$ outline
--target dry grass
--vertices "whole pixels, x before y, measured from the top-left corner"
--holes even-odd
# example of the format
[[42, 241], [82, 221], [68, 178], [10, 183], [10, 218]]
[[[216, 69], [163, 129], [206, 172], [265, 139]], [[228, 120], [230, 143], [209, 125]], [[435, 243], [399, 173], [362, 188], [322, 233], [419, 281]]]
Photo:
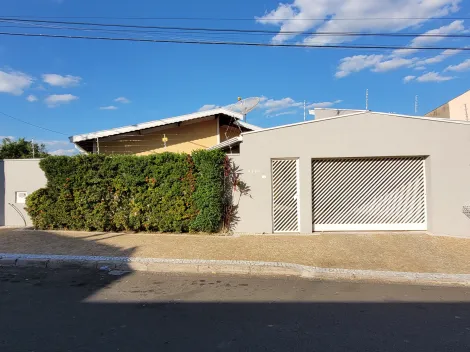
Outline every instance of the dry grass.
[[342, 268], [440, 273], [470, 273], [470, 239], [431, 236], [424, 234], [325, 234], [314, 236], [252, 236], [230, 237], [183, 235], [159, 235], [73, 232], [55, 232], [11, 230], [0, 231], [0, 252], [18, 253], [127, 256], [191, 259], [277, 261], [331, 268]]

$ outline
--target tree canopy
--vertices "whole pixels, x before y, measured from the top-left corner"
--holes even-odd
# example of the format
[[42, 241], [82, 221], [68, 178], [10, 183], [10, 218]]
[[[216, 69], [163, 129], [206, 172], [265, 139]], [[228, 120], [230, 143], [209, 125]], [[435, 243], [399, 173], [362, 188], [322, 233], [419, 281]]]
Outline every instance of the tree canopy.
[[[24, 138], [20, 138], [17, 140], [13, 140], [9, 138], [4, 138], [0, 146], [0, 159], [20, 159], [33, 158], [33, 156], [36, 158], [41, 158], [45, 157], [49, 155], [44, 144], [39, 144], [28, 141]], [[32, 152], [34, 147], [34, 153]]]

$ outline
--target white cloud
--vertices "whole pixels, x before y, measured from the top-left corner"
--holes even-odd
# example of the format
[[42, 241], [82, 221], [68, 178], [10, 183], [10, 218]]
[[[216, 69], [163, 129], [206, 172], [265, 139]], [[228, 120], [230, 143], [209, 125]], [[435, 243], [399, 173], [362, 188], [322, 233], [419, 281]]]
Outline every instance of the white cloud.
[[288, 97], [277, 100], [273, 99], [269, 99], [265, 100], [261, 103], [260, 102], [260, 107], [266, 110], [265, 114], [269, 115], [274, 112], [277, 111], [289, 108], [303, 106], [303, 102], [297, 102], [293, 99], [289, 97]]
[[45, 99], [45, 103], [50, 107], [55, 107], [62, 104], [66, 104], [78, 99], [80, 99], [78, 97], [71, 94], [64, 94], [58, 95], [54, 94], [49, 96]]
[[422, 82], [441, 82], [451, 80], [455, 78], [456, 77], [447, 76], [443, 76], [436, 72], [429, 72], [425, 74], [415, 79], [417, 80], [415, 81]]
[[375, 72], [384, 72], [405, 67], [411, 68], [412, 67], [416, 70], [425, 70], [427, 65], [440, 62], [444, 60], [448, 57], [457, 54], [451, 50], [446, 50], [437, 56], [421, 60], [415, 57], [413, 58], [404, 58], [393, 54], [388, 56], [384, 55], [358, 55], [344, 58], [340, 60], [335, 76], [338, 78], [342, 78], [352, 73], [361, 71], [368, 68]]
[[0, 71], [0, 93], [7, 93], [15, 95], [19, 95], [23, 94], [24, 90], [30, 87], [34, 80], [33, 77], [21, 72], [17, 71], [6, 72], [4, 71]]
[[13, 136], [0, 136], [0, 142], [4, 139], [8, 139], [13, 140], [16, 138]]
[[379, 62], [374, 66], [373, 71], [376, 72], [383, 72], [400, 68], [400, 67], [409, 66], [415, 62], [416, 60], [415, 58], [411, 59], [407, 59], [398, 57], [393, 57], [390, 59], [388, 59], [384, 61]]
[[458, 72], [470, 70], [470, 59], [468, 59], [457, 65], [451, 65], [446, 68], [445, 71], [456, 71]]
[[71, 142], [64, 140], [38, 140], [37, 143], [46, 145], [47, 146], [51, 147], [66, 146], [70, 146], [71, 144]]
[[200, 108], [198, 110], [199, 112], [206, 111], [218, 108], [218, 106], [213, 104], [207, 104], [205, 105], [204, 105]]
[[70, 149], [61, 149], [55, 150], [50, 152], [51, 155], [62, 156], [70, 156], [78, 154], [78, 151], [74, 148]]
[[436, 56], [421, 60], [417, 61], [415, 64], [417, 67], [414, 69], [423, 68], [424, 70], [424, 66], [427, 65], [439, 63], [445, 60], [450, 57], [455, 55], [462, 51], [463, 50], [445, 50], [438, 55], [436, 55]]
[[[273, 25], [279, 27], [279, 33], [271, 39], [274, 43], [280, 43], [290, 39], [298, 34], [281, 34], [287, 31], [346, 32], [394, 32], [413, 27], [424, 23], [433, 17], [442, 17], [459, 10], [459, 5], [463, 0], [386, 0], [374, 1], [352, 0], [294, 0], [291, 4], [280, 3], [277, 8], [256, 19], [259, 23]], [[303, 43], [314, 44], [340, 43], [355, 40], [355, 37], [313, 35], [304, 39]], [[361, 18], [357, 21], [335, 21], [335, 18]]]
[[119, 97], [113, 100], [116, 102], [123, 103], [123, 104], [127, 104], [131, 102], [130, 100], [125, 97]]
[[111, 105], [109, 106], [105, 106], [98, 108], [101, 110], [117, 110], [118, 108], [118, 107]]
[[290, 111], [281, 112], [277, 113], [268, 115], [268, 117], [275, 117], [287, 115], [293, 115], [298, 113], [298, 111], [292, 110]]
[[[290, 97], [283, 98], [279, 99], [269, 99], [263, 96], [260, 100], [259, 108], [263, 110], [265, 115], [269, 117], [274, 117], [286, 115], [290, 115], [297, 114], [304, 106], [304, 101], [297, 101]], [[342, 100], [335, 100], [335, 101], [313, 102], [306, 102], [306, 108], [309, 109], [316, 107], [321, 107], [326, 108], [342, 102]]]
[[345, 77], [354, 72], [358, 72], [366, 68], [374, 67], [381, 62], [384, 57], [383, 55], [354, 55], [356, 56], [346, 57], [341, 59], [335, 75], [337, 78], [341, 78]]
[[38, 98], [34, 95], [30, 95], [25, 99], [29, 102], [34, 102], [38, 101]]
[[[426, 34], [415, 38], [410, 42], [409, 47], [423, 47], [429, 46], [445, 39], [445, 38], [432, 35], [447, 35], [455, 33], [463, 32], [465, 29], [463, 20], [456, 20], [449, 24], [436, 29], [430, 30], [424, 33]], [[401, 49], [393, 52], [398, 55], [405, 55], [418, 51], [416, 50], [412, 50]]]
[[64, 76], [57, 74], [43, 74], [42, 77], [43, 81], [48, 84], [52, 86], [56, 86], [65, 88], [79, 85], [82, 78], [78, 76], [74, 76], [68, 75]]
[[408, 83], [415, 79], [416, 77], [417, 76], [410, 75], [405, 77], [404, 77], [403, 81], [406, 83]]
[[340, 103], [343, 101], [341, 100], [335, 100], [337, 101], [327, 102], [323, 102], [313, 103], [309, 104], [306, 108], [308, 109], [317, 108], [327, 108]]

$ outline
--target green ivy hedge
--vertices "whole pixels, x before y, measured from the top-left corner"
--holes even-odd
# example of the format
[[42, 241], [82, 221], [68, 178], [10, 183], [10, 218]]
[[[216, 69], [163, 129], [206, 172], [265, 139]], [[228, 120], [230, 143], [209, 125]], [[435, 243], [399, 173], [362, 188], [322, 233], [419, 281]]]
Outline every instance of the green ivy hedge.
[[148, 156], [129, 156], [81, 155], [72, 157], [60, 156], [53, 156], [40, 160], [40, 166], [47, 178], [47, 186], [31, 194], [27, 199], [27, 210], [36, 228], [43, 229], [56, 229], [112, 231], [203, 232], [217, 232], [221, 228], [223, 212], [224, 176], [225, 153], [218, 151], [210, 151], [200, 150], [191, 155], [171, 153], [156, 154]]

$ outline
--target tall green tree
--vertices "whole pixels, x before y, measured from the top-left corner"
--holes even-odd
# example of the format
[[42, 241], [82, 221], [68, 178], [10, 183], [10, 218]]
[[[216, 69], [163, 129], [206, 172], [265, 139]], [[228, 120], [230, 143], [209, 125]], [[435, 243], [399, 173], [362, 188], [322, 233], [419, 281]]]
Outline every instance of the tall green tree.
[[[28, 141], [24, 138], [20, 138], [17, 140], [13, 140], [9, 138], [4, 138], [0, 146], [0, 159], [20, 159], [33, 158], [33, 154], [35, 158], [41, 158], [45, 157], [49, 155], [44, 144], [39, 144]], [[34, 153], [32, 152], [34, 147]]]

